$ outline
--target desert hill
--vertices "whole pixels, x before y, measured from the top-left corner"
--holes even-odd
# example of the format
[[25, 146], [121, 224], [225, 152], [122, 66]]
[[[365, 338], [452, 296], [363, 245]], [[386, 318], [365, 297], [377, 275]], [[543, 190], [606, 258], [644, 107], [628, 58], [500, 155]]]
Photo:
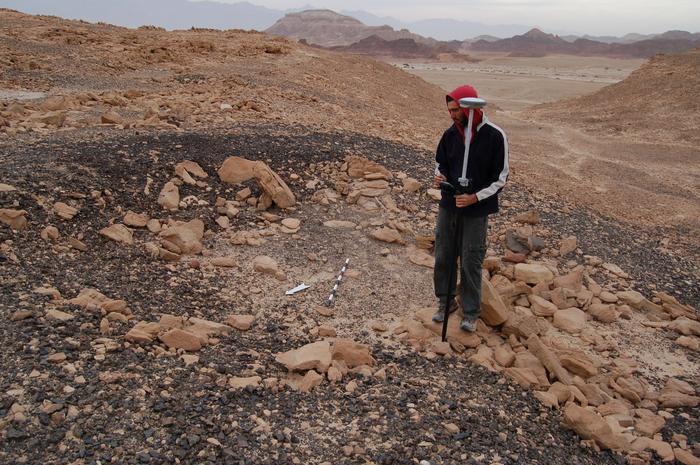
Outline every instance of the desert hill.
[[[174, 32], [145, 28], [137, 30], [25, 15], [3, 9], [0, 19], [0, 86], [10, 91], [26, 89], [64, 95], [64, 102], [56, 107], [29, 102], [9, 110], [3, 103], [1, 130], [15, 134], [35, 124], [51, 127], [82, 127], [100, 123], [101, 115], [108, 112], [122, 114], [121, 124], [129, 127], [169, 122], [183, 128], [193, 125], [216, 124], [233, 119], [297, 122], [322, 128], [360, 131], [418, 144], [431, 144], [440, 129], [440, 111], [424, 111], [443, 98], [443, 91], [388, 65], [356, 56], [346, 56], [300, 45], [293, 41], [256, 32], [195, 30]], [[401, 116], [406, 111], [420, 122], [418, 131]], [[385, 81], [398, 83], [395, 88], [384, 88]]]
[[437, 41], [423, 37], [405, 30], [396, 31], [389, 26], [367, 26], [360, 21], [349, 16], [339, 14], [329, 10], [308, 10], [297, 13], [287, 14], [266, 30], [267, 33], [285, 36], [297, 39], [304, 39], [309, 43], [328, 47], [337, 46], [347, 46], [373, 35], [385, 40], [410, 39], [422, 44], [435, 44]]
[[480, 40], [470, 43], [466, 42], [465, 46], [468, 50], [484, 52], [499, 52], [508, 53], [512, 56], [529, 56], [536, 57], [548, 54], [562, 54], [579, 55], [647, 58], [659, 53], [678, 53], [686, 51], [700, 45], [700, 39], [697, 34], [693, 34], [682, 31], [672, 31], [649, 38], [628, 43], [611, 43], [585, 38], [579, 38], [572, 41], [568, 41], [556, 35], [545, 33], [538, 29], [532, 29], [525, 34], [494, 41]]
[[[574, 99], [541, 106], [534, 111], [538, 114], [550, 117], [592, 130], [607, 133], [625, 133], [653, 141], [670, 141], [697, 147], [700, 142], [700, 47], [684, 53], [669, 55], [658, 55], [621, 82], [608, 86], [593, 94]], [[666, 115], [674, 115], [671, 119]]]
[[[578, 180], [559, 191], [547, 190], [564, 176], [528, 155], [540, 150], [551, 161], [554, 136], [564, 134], [561, 127], [535, 125], [489, 108], [489, 115], [506, 122], [513, 155], [512, 176], [501, 195], [502, 212], [489, 219], [488, 249], [483, 268], [482, 315], [473, 334], [459, 330], [457, 314], [450, 318], [447, 342], [430, 318], [436, 307], [431, 283], [438, 190], [432, 189], [434, 144], [448, 122], [443, 90], [371, 59], [308, 47], [281, 37], [239, 31], [131, 29], [0, 11], [0, 347], [0, 464], [99, 463], [266, 465], [375, 463], [586, 465], [692, 463], [700, 456], [698, 433], [700, 324], [694, 306], [700, 305], [694, 262], [673, 236], [598, 214], [590, 207], [590, 183]], [[579, 205], [560, 193], [582, 185], [587, 199]], [[323, 304], [335, 288], [334, 304]]]
[[457, 47], [444, 44], [432, 45], [416, 42], [414, 39], [406, 38], [391, 40], [386, 40], [376, 35], [372, 35], [350, 45], [344, 46], [327, 47], [331, 50], [343, 52], [367, 55], [375, 57], [382, 57], [402, 59], [416, 59], [446, 61], [458, 61], [463, 62], [474, 61], [478, 61], [466, 55], [460, 54], [455, 51]]

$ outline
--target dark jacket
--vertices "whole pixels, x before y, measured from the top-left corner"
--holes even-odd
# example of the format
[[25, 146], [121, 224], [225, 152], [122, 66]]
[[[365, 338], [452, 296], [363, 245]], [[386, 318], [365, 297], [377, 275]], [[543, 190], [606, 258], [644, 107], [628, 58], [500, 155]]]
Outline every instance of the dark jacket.
[[[462, 214], [469, 216], [483, 216], [498, 212], [498, 193], [505, 185], [509, 172], [507, 139], [503, 130], [492, 123], [484, 116], [483, 120], [477, 128], [475, 136], [472, 140], [469, 154], [466, 177], [470, 179], [473, 187], [468, 192], [476, 194], [479, 201], [475, 204], [462, 208], [457, 209], [453, 195], [443, 190], [440, 205], [442, 207], [459, 210]], [[436, 160], [439, 170], [453, 186], [459, 186], [458, 180], [461, 176], [464, 153], [464, 141], [454, 123], [450, 128], [445, 131], [438, 145], [436, 153]]]

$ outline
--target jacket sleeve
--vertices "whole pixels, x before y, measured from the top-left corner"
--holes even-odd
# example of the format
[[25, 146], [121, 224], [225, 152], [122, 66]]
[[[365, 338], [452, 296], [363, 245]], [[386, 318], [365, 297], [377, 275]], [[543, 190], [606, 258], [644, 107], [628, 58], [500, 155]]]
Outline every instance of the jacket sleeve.
[[438, 167], [436, 167], [443, 176], [447, 177], [449, 172], [447, 161], [448, 161], [447, 149], [445, 141], [445, 135], [443, 134], [437, 147], [435, 160]]
[[491, 124], [497, 131], [492, 141], [491, 156], [492, 161], [491, 168], [491, 172], [489, 178], [491, 182], [488, 186], [476, 192], [477, 200], [482, 201], [498, 193], [505, 186], [509, 173], [509, 167], [508, 144], [505, 132], [500, 128]]

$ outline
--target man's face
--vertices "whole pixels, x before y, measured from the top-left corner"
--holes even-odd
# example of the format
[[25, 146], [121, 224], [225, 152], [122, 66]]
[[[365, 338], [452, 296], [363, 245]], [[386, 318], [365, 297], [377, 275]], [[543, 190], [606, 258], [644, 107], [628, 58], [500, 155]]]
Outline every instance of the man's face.
[[457, 101], [452, 100], [447, 103], [447, 107], [451, 118], [453, 122], [458, 123], [463, 126], [465, 125], [466, 117], [464, 114]]

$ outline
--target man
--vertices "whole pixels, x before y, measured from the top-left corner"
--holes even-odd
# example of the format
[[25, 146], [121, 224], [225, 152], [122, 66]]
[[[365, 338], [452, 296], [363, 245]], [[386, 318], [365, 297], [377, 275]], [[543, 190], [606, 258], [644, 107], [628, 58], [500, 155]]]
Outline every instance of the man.
[[[443, 322], [448, 304], [450, 313], [455, 310], [452, 302], [447, 302], [449, 289], [456, 290], [456, 260], [460, 257], [461, 287], [460, 297], [464, 313], [460, 328], [470, 332], [476, 331], [475, 323], [481, 313], [481, 269], [486, 249], [488, 215], [498, 212], [498, 194], [505, 184], [509, 173], [507, 140], [504, 131], [489, 121], [480, 109], [474, 109], [472, 135], [467, 164], [467, 177], [471, 183], [466, 193], [457, 194], [442, 188], [436, 231], [434, 280], [435, 293], [439, 301], [439, 309], [432, 317], [435, 322]], [[459, 99], [477, 96], [476, 90], [470, 86], [460, 86], [446, 96], [447, 106], [453, 125], [445, 131], [437, 147], [436, 156], [437, 168], [433, 186], [438, 187], [444, 180], [457, 188], [461, 177], [465, 148], [465, 133], [467, 126], [469, 110], [460, 108]]]

